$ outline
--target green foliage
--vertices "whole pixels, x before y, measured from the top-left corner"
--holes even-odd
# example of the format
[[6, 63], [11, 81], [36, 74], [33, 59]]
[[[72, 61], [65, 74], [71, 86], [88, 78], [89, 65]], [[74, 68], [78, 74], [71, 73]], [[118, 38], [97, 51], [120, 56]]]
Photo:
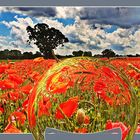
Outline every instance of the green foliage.
[[59, 45], [63, 46], [63, 44], [69, 41], [67, 37], [66, 37], [58, 30], [52, 27], [50, 29], [49, 26], [47, 24], [43, 23], [39, 23], [37, 24], [33, 27], [33, 28], [29, 26], [26, 29], [29, 36], [29, 40], [27, 42], [30, 44], [32, 40], [36, 46], [37, 45], [38, 49], [39, 47], [40, 52], [44, 54], [44, 56], [48, 58], [52, 56], [53, 56], [52, 51], [52, 50], [57, 48]]

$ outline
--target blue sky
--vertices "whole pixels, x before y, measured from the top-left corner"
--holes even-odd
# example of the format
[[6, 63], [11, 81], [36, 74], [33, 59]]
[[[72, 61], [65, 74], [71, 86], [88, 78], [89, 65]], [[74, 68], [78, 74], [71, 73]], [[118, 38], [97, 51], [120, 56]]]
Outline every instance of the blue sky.
[[69, 38], [70, 42], [65, 45], [64, 48], [59, 47], [54, 51], [58, 54], [66, 55], [71, 53], [76, 50], [90, 51], [94, 54], [101, 53], [104, 49], [109, 48], [113, 49], [116, 53], [121, 54], [133, 54], [140, 53], [140, 43], [139, 39], [140, 35], [140, 8], [130, 8], [124, 7], [126, 8], [120, 7], [109, 8], [81, 7], [48, 7], [44, 8], [39, 7], [33, 8], [35, 7], [0, 7], [0, 50], [9, 49], [17, 49], [23, 51], [21, 52], [27, 51], [31, 51], [34, 53], [39, 50], [32, 42], [32, 47], [27, 47], [27, 42], [28, 36], [26, 30], [27, 25], [33, 26], [38, 23], [45, 23], [52, 27], [60, 30], [63, 34]]

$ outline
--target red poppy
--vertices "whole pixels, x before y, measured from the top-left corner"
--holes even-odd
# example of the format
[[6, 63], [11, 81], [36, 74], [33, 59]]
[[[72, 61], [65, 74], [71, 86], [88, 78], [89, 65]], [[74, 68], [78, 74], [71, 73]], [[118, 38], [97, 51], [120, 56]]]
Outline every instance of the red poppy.
[[10, 79], [10, 80], [15, 82], [15, 83], [19, 84], [23, 83], [23, 82], [22, 78], [14, 74], [9, 74], [8, 79]]
[[[65, 102], [61, 103], [59, 106], [65, 115], [69, 118], [75, 113], [78, 107], [78, 96], [74, 97], [73, 97], [69, 99]], [[56, 110], [56, 114], [55, 115], [57, 119], [64, 119], [65, 117], [64, 116], [59, 109], [58, 107]]]
[[103, 93], [102, 92], [106, 87], [105, 81], [104, 83], [102, 79], [99, 79], [99, 80], [95, 82], [94, 89], [95, 92], [99, 94]]
[[127, 72], [130, 77], [133, 78], [134, 78], [134, 76], [138, 73], [134, 70], [130, 70]]
[[65, 93], [68, 88], [72, 86], [73, 86], [73, 82], [67, 77], [64, 77], [64, 79], [61, 73], [54, 73], [54, 74], [50, 76], [46, 82], [46, 88], [48, 92], [56, 94], [54, 93], [61, 93], [59, 94], [64, 93]]
[[103, 68], [102, 66], [102, 72], [104, 72], [104, 74], [110, 78], [114, 78], [116, 75], [115, 71], [114, 73], [110, 68], [104, 66]]
[[87, 133], [88, 132], [87, 128], [76, 128], [74, 132], [79, 133]]
[[39, 117], [43, 115], [45, 115], [49, 116], [50, 115], [49, 110], [51, 108], [51, 104], [50, 99], [44, 96], [43, 97], [39, 103], [39, 107], [38, 114]]
[[28, 98], [25, 100], [24, 101], [22, 104], [22, 108], [26, 110], [28, 106], [29, 100]]
[[10, 123], [6, 126], [4, 133], [22, 133], [21, 130], [17, 129], [14, 124]]
[[4, 112], [4, 108], [2, 107], [0, 107], [0, 114], [3, 114]]
[[113, 128], [112, 121], [110, 120], [108, 120], [106, 124], [106, 130], [111, 129]]
[[119, 127], [121, 129], [122, 133], [122, 140], [125, 140], [126, 137], [129, 132], [129, 128], [125, 126], [122, 122], [113, 122], [110, 120], [108, 120], [106, 124], [106, 130], [114, 128], [118, 128]]
[[84, 120], [84, 124], [89, 124], [90, 122], [90, 117], [86, 115]]
[[6, 72], [4, 71], [10, 67], [11, 66], [6, 64], [4, 65], [0, 65], [0, 74]]
[[0, 82], [0, 89], [5, 90], [9, 89], [13, 89], [17, 87], [17, 85], [9, 80], [3, 80], [1, 81]]
[[8, 74], [16, 74], [17, 72], [17, 70], [10, 68], [11, 69], [7, 69], [6, 72]]
[[24, 113], [16, 111], [14, 112], [9, 116], [8, 121], [11, 122], [16, 122], [16, 121], [23, 125], [24, 125], [25, 121], [26, 121], [26, 117]]
[[111, 86], [113, 87], [111, 88], [114, 94], [120, 94], [121, 92], [120, 87], [117, 85], [113, 85], [115, 86]]
[[140, 125], [138, 124], [136, 131], [136, 133], [140, 133]]
[[25, 85], [27, 86], [23, 86], [21, 89], [22, 92], [26, 94], [29, 94], [32, 88], [32, 86], [30, 85]]
[[6, 127], [4, 133], [22, 133], [21, 130], [17, 129], [13, 123], [9, 123]]
[[20, 97], [20, 96], [19, 92], [13, 91], [15, 92], [10, 92], [8, 93], [9, 95], [10, 100], [15, 101], [17, 101]]
[[97, 94], [98, 96], [105, 100], [107, 98], [105, 90], [107, 86], [106, 85], [103, 81], [104, 80], [100, 79], [99, 80], [95, 82], [94, 86], [94, 90]]
[[32, 80], [37, 81], [40, 79], [40, 73], [38, 72], [34, 72], [36, 71], [32, 72], [29, 76]]

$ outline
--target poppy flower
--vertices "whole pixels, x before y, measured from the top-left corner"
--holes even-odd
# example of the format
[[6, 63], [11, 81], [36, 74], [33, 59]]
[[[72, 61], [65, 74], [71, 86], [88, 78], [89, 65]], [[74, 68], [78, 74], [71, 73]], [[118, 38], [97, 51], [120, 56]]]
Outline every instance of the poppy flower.
[[27, 86], [23, 86], [20, 90], [24, 93], [28, 95], [30, 92], [32, 88], [32, 86], [30, 85], [25, 85]]
[[87, 133], [88, 132], [87, 128], [76, 128], [74, 132], [79, 133]]
[[22, 104], [22, 108], [26, 110], [28, 106], [29, 101], [28, 97], [27, 100], [26, 98]]
[[9, 97], [9, 99], [13, 101], [17, 101], [20, 97], [20, 96], [19, 92], [13, 91], [12, 93], [12, 91], [8, 93]]
[[136, 133], [140, 133], [140, 125], [138, 124], [136, 131]]
[[126, 137], [129, 132], [129, 128], [125, 126], [122, 122], [113, 122], [110, 120], [108, 120], [106, 124], [106, 130], [114, 128], [118, 128], [119, 127], [121, 129], [122, 133], [122, 140], [125, 140]]
[[102, 67], [102, 72], [107, 76], [110, 78], [114, 78], [116, 75], [117, 74], [110, 69], [111, 68], [106, 67]]
[[60, 74], [62, 73], [55, 73], [49, 77], [46, 83], [46, 90], [49, 92], [54, 94], [58, 93], [62, 94], [60, 93], [65, 93], [68, 88], [72, 86], [73, 86], [73, 82], [67, 77], [68, 78], [62, 78], [64, 77]]
[[90, 118], [87, 114], [84, 119], [84, 124], [89, 124], [90, 122]]
[[10, 80], [15, 82], [15, 83], [19, 84], [23, 83], [23, 82], [22, 78], [14, 74], [9, 74], [8, 79], [10, 79]]
[[[75, 97], [70, 98], [65, 102], [61, 103], [59, 106], [60, 108], [67, 117], [70, 118], [76, 111], [78, 107], [78, 97], [77, 96]], [[58, 107], [56, 110], [56, 114], [55, 115], [56, 119], [64, 119], [65, 117], [61, 112]]]
[[2, 107], [0, 107], [0, 114], [3, 114], [4, 112], [4, 108]]
[[11, 66], [7, 64], [4, 65], [0, 65], [0, 74], [4, 73], [6, 69], [7, 69]]
[[43, 97], [39, 103], [39, 108], [38, 115], [39, 117], [43, 115], [45, 115], [49, 116], [50, 115], [49, 110], [51, 108], [51, 104], [50, 99], [44, 96]]
[[0, 89], [5, 90], [9, 89], [13, 89], [17, 87], [17, 86], [14, 82], [10, 82], [12, 81], [5, 79], [7, 80], [1, 80], [0, 83]]
[[10, 68], [11, 69], [7, 69], [6, 72], [8, 74], [16, 74], [17, 72], [17, 70]]
[[99, 79], [99, 80], [95, 82], [94, 89], [94, 90], [96, 93], [101, 94], [102, 92], [102, 90], [103, 92], [106, 87], [105, 81], [104, 83], [102, 79]]
[[22, 133], [20, 129], [19, 131], [18, 127], [17, 129], [13, 123], [9, 123], [6, 127], [4, 131], [4, 133]]
[[38, 81], [40, 78], [40, 73], [38, 72], [34, 72], [36, 71], [32, 72], [30, 75], [29, 73], [29, 76], [33, 81]]
[[14, 112], [9, 116], [8, 121], [11, 122], [16, 122], [16, 121], [23, 125], [24, 125], [25, 121], [26, 121], [26, 117], [24, 113], [16, 111]]

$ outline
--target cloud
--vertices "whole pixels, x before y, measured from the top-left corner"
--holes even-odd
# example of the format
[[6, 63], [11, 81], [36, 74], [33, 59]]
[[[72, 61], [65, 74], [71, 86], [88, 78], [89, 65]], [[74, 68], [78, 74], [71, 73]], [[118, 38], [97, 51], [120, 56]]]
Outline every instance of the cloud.
[[76, 16], [80, 16], [80, 12], [82, 8], [83, 7], [56, 7], [56, 17], [61, 18], [75, 18]]
[[[117, 49], [117, 47], [114, 47], [114, 50], [118, 53], [124, 54], [128, 54], [132, 52], [135, 53], [136, 53], [136, 51], [133, 51], [137, 48], [138, 49], [137, 53], [139, 52], [140, 53], [140, 49], [135, 46], [139, 46], [140, 44], [139, 38], [140, 34], [140, 26], [134, 26], [130, 28], [123, 28], [118, 26], [113, 32], [109, 32], [109, 33], [104, 30], [106, 28], [113, 28], [111, 27], [115, 25], [105, 24], [96, 24], [96, 28], [92, 28], [94, 27], [90, 24], [86, 24], [89, 23], [85, 20], [79, 19], [81, 18], [77, 16], [76, 18], [75, 16], [75, 22], [73, 25], [69, 25], [65, 27], [64, 25], [56, 20], [49, 18], [43, 17], [37, 18], [41, 21], [48, 24], [51, 27], [55, 27], [55, 28], [60, 30], [63, 34], [69, 38], [70, 42], [66, 44], [64, 44], [68, 47], [61, 48], [61, 47], [55, 50], [56, 53], [65, 54], [69, 54], [76, 50], [90, 51], [94, 54], [99, 53], [101, 53], [103, 49], [109, 48], [112, 46], [119, 46], [120, 49]], [[129, 47], [130, 45], [131, 47], [131, 48]], [[128, 51], [127, 49], [128, 47]]]
[[28, 17], [24, 18], [18, 18], [16, 15], [15, 18], [17, 20], [8, 22], [7, 21], [3, 21], [2, 23], [7, 26], [10, 30], [10, 36], [12, 39], [12, 41], [9, 41], [9, 43], [8, 47], [10, 44], [11, 48], [21, 49], [22, 52], [27, 51], [31, 51], [35, 53], [37, 50], [38, 52], [38, 48], [34, 45], [32, 43], [33, 48], [29, 47], [30, 46], [26, 47], [27, 45], [28, 35], [26, 29], [26, 27], [30, 25], [32, 28], [34, 25], [34, 24], [31, 18]]
[[81, 20], [87, 20], [88, 23], [93, 25], [98, 23], [99, 24], [116, 25], [120, 26], [124, 28], [129, 28], [133, 26], [134, 25], [139, 25], [140, 23], [140, 17], [139, 12], [140, 14], [140, 8], [138, 7], [0, 7], [0, 11], [5, 12], [7, 11], [12, 12], [18, 13], [26, 15], [33, 17], [48, 17], [67, 18], [74, 18], [77, 16], [79, 16]]
[[43, 17], [41, 16], [48, 17], [55, 17], [56, 15], [56, 8], [54, 7], [17, 7], [16, 10], [21, 11], [28, 15], [35, 17]]
[[140, 18], [139, 11], [140, 13], [140, 8], [126, 7], [111, 7], [101, 8], [90, 7], [86, 8], [83, 8], [80, 12], [80, 18], [83, 20], [89, 20], [87, 21], [91, 24], [99, 23], [100, 24], [108, 24], [122, 26], [120, 27], [126, 28], [131, 27], [131, 26], [140, 24]]
[[[100, 53], [107, 48], [111, 48], [115, 50], [115, 52], [121, 54], [140, 53], [140, 42], [139, 38], [140, 34], [140, 18], [139, 14], [140, 8], [111, 8], [79, 7], [50, 7], [45, 8], [35, 7], [10, 7], [9, 9], [7, 8], [2, 9], [4, 12], [9, 10], [25, 14], [30, 16], [26, 17], [15, 17], [15, 20], [9, 22], [5, 21], [1, 22], [5, 25], [10, 29], [10, 34], [12, 39], [7, 46], [11, 45], [11, 48], [17, 48], [23, 51], [31, 51], [35, 52], [39, 49], [33, 43], [31, 48], [30, 46], [25, 47], [28, 36], [25, 28], [29, 25], [33, 27], [35, 23], [33, 20], [32, 15], [36, 20], [36, 21], [48, 24], [51, 27], [53, 27], [61, 31], [65, 36], [69, 38], [70, 42], [66, 43], [64, 47], [59, 47], [54, 51], [58, 54], [66, 55], [71, 53], [76, 50], [91, 51], [93, 54]], [[57, 20], [56, 17], [65, 19], [70, 18], [74, 20], [73, 24], [69, 24], [65, 25]], [[3, 43], [7, 40], [3, 39]]]

